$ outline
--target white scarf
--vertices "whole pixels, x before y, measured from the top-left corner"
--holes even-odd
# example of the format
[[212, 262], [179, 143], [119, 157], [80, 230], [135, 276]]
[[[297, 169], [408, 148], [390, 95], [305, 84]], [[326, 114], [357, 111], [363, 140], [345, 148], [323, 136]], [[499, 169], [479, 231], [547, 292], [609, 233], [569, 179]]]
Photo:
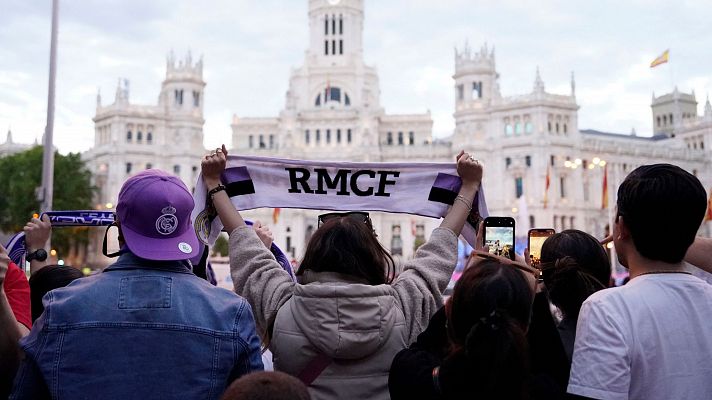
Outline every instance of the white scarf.
[[[458, 193], [461, 183], [454, 163], [367, 163], [295, 160], [249, 156], [229, 156], [226, 169], [222, 175], [222, 181], [232, 202], [238, 210], [248, 210], [258, 208], [292, 208], [343, 211], [378, 211], [411, 214], [439, 218], [445, 216]], [[200, 175], [196, 184], [194, 196], [196, 206], [192, 214], [197, 236], [206, 243], [214, 243], [223, 226], [218, 217], [210, 223], [206, 204], [207, 190]], [[468, 220], [462, 232], [463, 237], [474, 247], [477, 225], [488, 213], [483, 190], [480, 188]]]

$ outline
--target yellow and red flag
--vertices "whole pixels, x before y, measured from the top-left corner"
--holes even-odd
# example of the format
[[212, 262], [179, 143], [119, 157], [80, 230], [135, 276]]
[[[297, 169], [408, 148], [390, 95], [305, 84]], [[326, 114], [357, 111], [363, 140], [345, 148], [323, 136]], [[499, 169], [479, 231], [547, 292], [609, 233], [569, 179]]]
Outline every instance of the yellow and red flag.
[[653, 68], [657, 66], [668, 62], [669, 60], [669, 50], [670, 49], [666, 50], [659, 56], [654, 60], [650, 63], [650, 68]]
[[706, 212], [704, 221], [712, 221], [712, 187], [710, 190], [710, 195], [708, 201], [707, 212]]
[[548, 200], [548, 192], [550, 185], [550, 167], [551, 166], [547, 165], [547, 172], [545, 180], [545, 186], [544, 199], [543, 204], [545, 209], [547, 208]]
[[602, 209], [607, 209], [608, 207], [608, 179], [607, 164], [604, 168], [603, 184], [602, 189]]
[[273, 224], [277, 225], [279, 217], [281, 210], [280, 208], [274, 208], [273, 213]]

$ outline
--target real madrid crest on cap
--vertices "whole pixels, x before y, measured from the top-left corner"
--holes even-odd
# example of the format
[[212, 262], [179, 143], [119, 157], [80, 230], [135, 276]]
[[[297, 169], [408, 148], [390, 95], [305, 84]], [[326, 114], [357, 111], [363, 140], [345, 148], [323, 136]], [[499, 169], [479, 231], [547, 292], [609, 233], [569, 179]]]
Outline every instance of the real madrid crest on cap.
[[157, 232], [163, 235], [170, 235], [177, 229], [178, 225], [178, 220], [175, 214], [177, 210], [173, 207], [169, 205], [161, 210], [162, 214], [156, 221], [155, 225]]

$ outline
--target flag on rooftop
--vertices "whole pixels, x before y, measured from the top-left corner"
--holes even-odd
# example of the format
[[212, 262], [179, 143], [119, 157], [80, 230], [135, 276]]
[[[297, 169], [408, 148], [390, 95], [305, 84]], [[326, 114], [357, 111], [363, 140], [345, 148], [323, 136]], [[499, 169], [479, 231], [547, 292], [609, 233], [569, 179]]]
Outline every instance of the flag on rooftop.
[[653, 68], [657, 66], [668, 62], [669, 60], [669, 50], [670, 49], [666, 50], [659, 56], [654, 60], [650, 63], [650, 68]]

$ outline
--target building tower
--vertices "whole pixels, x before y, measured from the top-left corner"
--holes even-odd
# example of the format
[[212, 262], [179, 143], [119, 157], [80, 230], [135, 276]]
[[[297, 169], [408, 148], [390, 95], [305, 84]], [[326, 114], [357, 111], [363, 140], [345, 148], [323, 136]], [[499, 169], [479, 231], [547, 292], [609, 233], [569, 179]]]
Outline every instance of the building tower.
[[493, 101], [501, 97], [498, 82], [498, 75], [496, 71], [494, 47], [490, 51], [485, 43], [478, 52], [473, 52], [467, 42], [462, 51], [455, 49], [455, 73], [453, 77], [455, 84], [455, 111], [454, 115], [456, 124], [455, 140], [464, 143], [470, 143], [476, 139], [483, 139], [487, 128], [488, 113]]
[[697, 100], [696, 102], [694, 91], [690, 94], [679, 92], [676, 86], [672, 92], [658, 97], [653, 93], [651, 106], [653, 115], [653, 131], [655, 135], [664, 134], [673, 137], [685, 121], [696, 119], [697, 113]]
[[310, 0], [309, 6], [310, 47], [309, 54], [319, 60], [318, 64], [332, 66], [346, 65], [353, 59], [361, 60], [363, 55], [363, 31], [364, 9], [363, 0]]

